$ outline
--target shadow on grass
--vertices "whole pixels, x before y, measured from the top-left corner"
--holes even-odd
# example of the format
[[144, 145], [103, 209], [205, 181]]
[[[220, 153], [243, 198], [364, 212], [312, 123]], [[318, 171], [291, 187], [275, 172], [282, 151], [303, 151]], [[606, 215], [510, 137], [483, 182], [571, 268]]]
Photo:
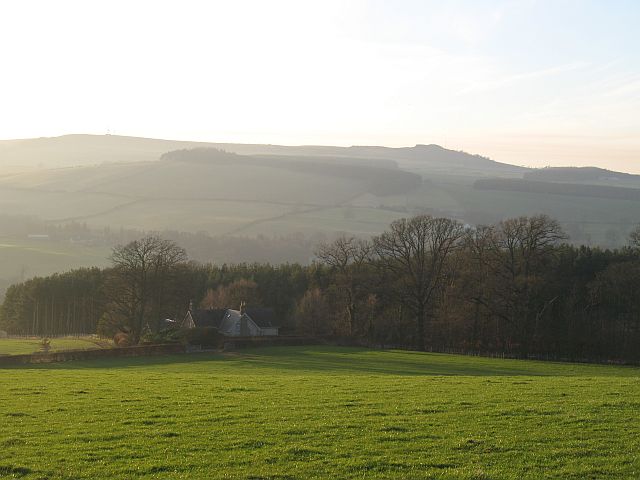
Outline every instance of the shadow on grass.
[[360, 348], [316, 346], [299, 347], [268, 347], [221, 353], [201, 353], [163, 356], [113, 358], [96, 360], [0, 367], [0, 370], [22, 369], [47, 370], [106, 369], [139, 368], [166, 366], [179, 373], [181, 369], [198, 372], [245, 374], [249, 375], [282, 373], [303, 375], [307, 373], [320, 374], [349, 374], [415, 376], [588, 376], [640, 376], [640, 369], [636, 367], [621, 367], [518, 360], [506, 360], [478, 357], [403, 351], [385, 351]]

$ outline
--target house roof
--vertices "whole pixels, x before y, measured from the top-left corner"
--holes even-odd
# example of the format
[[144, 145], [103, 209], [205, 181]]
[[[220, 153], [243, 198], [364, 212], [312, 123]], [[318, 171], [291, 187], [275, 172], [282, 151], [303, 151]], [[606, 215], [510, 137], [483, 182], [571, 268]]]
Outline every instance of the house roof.
[[192, 317], [194, 321], [196, 327], [210, 327], [219, 328], [221, 324], [225, 314], [228, 311], [225, 309], [200, 309], [192, 311]]
[[240, 316], [239, 312], [236, 310], [228, 309], [224, 311], [223, 317], [218, 327], [221, 332], [229, 332], [233, 330], [233, 327], [236, 323]]
[[[236, 321], [240, 316], [240, 311], [231, 309], [199, 309], [190, 311], [190, 313], [196, 327], [213, 327], [223, 331], [230, 328], [230, 325]], [[269, 308], [246, 308], [246, 314], [259, 328], [275, 328], [275, 313], [273, 309]]]
[[275, 313], [273, 309], [269, 308], [247, 308], [246, 313], [254, 322], [257, 325], [261, 328], [276, 327], [275, 322]]

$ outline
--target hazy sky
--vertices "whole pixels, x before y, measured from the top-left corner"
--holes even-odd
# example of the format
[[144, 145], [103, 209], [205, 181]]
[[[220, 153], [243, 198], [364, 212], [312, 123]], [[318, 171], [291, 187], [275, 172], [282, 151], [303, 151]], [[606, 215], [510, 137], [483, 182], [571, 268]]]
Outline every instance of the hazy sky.
[[640, 173], [640, 0], [603, 0], [275, 1], [113, 1], [17, 0], [0, 2], [0, 138], [51, 136], [69, 133], [106, 133], [179, 139], [290, 144], [373, 144], [393, 146], [433, 143], [487, 155], [497, 160], [526, 165], [593, 164]]

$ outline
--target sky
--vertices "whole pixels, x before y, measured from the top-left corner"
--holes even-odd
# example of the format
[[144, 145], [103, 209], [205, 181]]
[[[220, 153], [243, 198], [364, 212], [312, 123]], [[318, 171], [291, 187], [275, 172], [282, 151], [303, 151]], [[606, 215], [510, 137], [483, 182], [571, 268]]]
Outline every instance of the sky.
[[114, 134], [176, 139], [244, 143], [407, 146], [432, 143], [489, 156], [495, 160], [527, 166], [590, 165], [640, 173], [640, 1], [634, 0], [320, 0], [316, 1], [244, 0], [214, 1], [24, 0], [0, 2], [0, 139], [54, 136], [71, 133]]

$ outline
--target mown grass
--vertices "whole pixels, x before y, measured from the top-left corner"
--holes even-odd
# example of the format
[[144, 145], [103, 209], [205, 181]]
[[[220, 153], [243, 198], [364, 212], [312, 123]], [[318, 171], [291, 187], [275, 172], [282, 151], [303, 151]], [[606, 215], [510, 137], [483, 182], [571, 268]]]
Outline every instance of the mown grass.
[[[6, 338], [0, 338], [0, 355], [8, 355], [29, 354], [40, 351], [41, 343], [41, 339], [37, 338], [26, 338], [22, 339]], [[50, 339], [50, 343], [51, 351], [55, 351], [81, 349], [90, 349], [103, 348], [107, 342], [103, 341], [98, 341], [89, 337], [62, 337]]]
[[640, 474], [640, 423], [636, 417], [640, 403], [640, 369], [634, 368], [500, 360], [408, 352], [319, 347], [263, 348], [225, 355], [206, 354], [43, 365], [0, 369], [0, 476], [29, 479], [78, 478], [242, 478], [247, 479], [364, 478], [441, 479], [638, 478]]

